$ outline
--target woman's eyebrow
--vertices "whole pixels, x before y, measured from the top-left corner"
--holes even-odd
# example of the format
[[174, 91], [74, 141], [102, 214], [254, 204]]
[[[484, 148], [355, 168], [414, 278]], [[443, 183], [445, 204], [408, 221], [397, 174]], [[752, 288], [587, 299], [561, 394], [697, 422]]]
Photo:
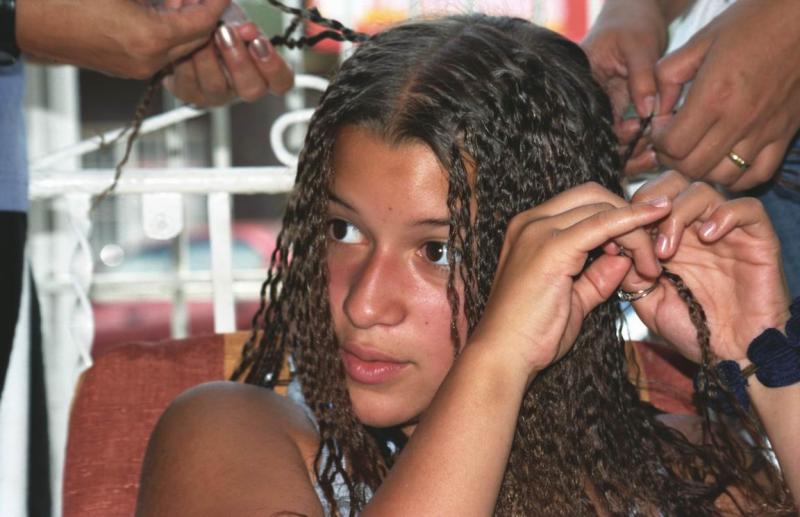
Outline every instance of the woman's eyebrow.
[[353, 212], [357, 212], [357, 210], [352, 206], [348, 203], [341, 199], [332, 192], [328, 191], [329, 200], [344, 207]]
[[[425, 218], [413, 222], [412, 226], [433, 226], [437, 227], [444, 226], [450, 226], [451, 222], [449, 218]], [[337, 196], [333, 192], [329, 192], [328, 195], [331, 202], [338, 204], [355, 213], [359, 213], [356, 209], [348, 203]]]
[[412, 224], [415, 226], [450, 226], [450, 218], [427, 218], [429, 219], [424, 219], [416, 221]]

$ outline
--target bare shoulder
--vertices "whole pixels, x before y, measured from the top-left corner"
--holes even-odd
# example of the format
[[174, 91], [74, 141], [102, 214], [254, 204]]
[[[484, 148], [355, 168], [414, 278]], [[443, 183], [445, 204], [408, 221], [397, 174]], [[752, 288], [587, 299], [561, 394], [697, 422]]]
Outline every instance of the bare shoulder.
[[311, 470], [318, 443], [317, 432], [301, 408], [288, 399], [263, 388], [230, 382], [214, 382], [193, 388], [178, 397], [163, 414], [151, 437], [143, 465], [137, 515], [269, 515], [284, 512], [321, 516], [322, 508], [313, 487]]

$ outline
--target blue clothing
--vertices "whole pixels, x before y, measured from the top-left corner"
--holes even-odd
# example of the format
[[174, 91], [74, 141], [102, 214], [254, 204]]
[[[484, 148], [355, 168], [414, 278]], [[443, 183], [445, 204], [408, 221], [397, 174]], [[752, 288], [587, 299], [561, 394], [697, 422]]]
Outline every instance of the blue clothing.
[[790, 292], [792, 298], [800, 296], [800, 131], [790, 146], [779, 171], [768, 189], [758, 195], [765, 207], [781, 243], [783, 264]]
[[[333, 483], [333, 488], [337, 505], [340, 515], [349, 515], [350, 511], [350, 494], [345, 481], [338, 473]], [[318, 429], [314, 413], [307, 404], [304, 398], [299, 381], [295, 377], [288, 386], [287, 397], [302, 408], [309, 419], [314, 425]], [[321, 487], [315, 482], [314, 488], [321, 503], [326, 516], [333, 514], [328, 504]], [[322, 456], [320, 464], [324, 464], [326, 457], [329, 453], [327, 449], [323, 449]]]
[[15, 64], [8, 66], [0, 66], [0, 211], [17, 212], [26, 212], [28, 207], [28, 184], [25, 128], [23, 116], [24, 82], [23, 63], [19, 59]]

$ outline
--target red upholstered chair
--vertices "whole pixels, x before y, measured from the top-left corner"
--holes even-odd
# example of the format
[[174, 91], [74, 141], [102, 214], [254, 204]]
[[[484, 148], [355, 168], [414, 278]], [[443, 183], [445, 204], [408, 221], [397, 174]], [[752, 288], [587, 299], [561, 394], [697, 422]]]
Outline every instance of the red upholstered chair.
[[[63, 497], [63, 513], [65, 517], [87, 516], [128, 517], [134, 514], [142, 460], [149, 436], [162, 412], [177, 395], [190, 387], [208, 381], [228, 378], [239, 358], [241, 348], [249, 335], [248, 331], [153, 343], [134, 343], [111, 347], [97, 357], [94, 366], [83, 375], [74, 399], [71, 413], [66, 454]], [[638, 343], [628, 345], [629, 357], [633, 357], [639, 365], [642, 398], [670, 413], [691, 413], [691, 375], [687, 374], [691, 365], [665, 349]]]
[[93, 367], [83, 374], [73, 401], [68, 432], [63, 491], [63, 516], [68, 517], [78, 516], [129, 517], [134, 514], [141, 464], [148, 439], [159, 417], [171, 400], [186, 389], [204, 382], [228, 378], [239, 358], [241, 347], [249, 336], [248, 332], [214, 335], [152, 343], [132, 343], [111, 347], [98, 356]]

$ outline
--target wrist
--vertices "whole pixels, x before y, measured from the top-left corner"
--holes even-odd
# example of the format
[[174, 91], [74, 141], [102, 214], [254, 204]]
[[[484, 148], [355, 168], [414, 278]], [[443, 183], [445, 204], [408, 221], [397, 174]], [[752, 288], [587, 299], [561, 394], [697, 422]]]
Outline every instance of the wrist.
[[17, 12], [17, 5], [16, 0], [0, 0], [0, 65], [11, 65], [19, 59], [20, 53], [20, 49], [17, 43], [17, 32], [16, 28]]
[[[794, 398], [800, 391], [800, 337], [800, 296], [792, 304], [790, 309], [791, 317], [780, 326], [767, 328], [752, 341], [747, 349], [746, 358], [737, 360], [724, 360], [717, 363], [716, 370], [722, 383], [742, 408], [747, 409], [751, 401], [758, 406], [765, 406], [764, 398], [770, 398], [770, 392], [781, 393], [792, 393]], [[733, 409], [723, 398], [720, 408], [725, 412], [731, 413]]]
[[507, 395], [518, 392], [522, 395], [539, 371], [529, 368], [519, 355], [510, 350], [494, 346], [492, 342], [485, 342], [479, 339], [475, 340], [471, 339], [459, 357], [459, 362], [467, 358], [476, 371], [485, 372], [485, 377], [500, 381], [496, 389], [506, 391]]
[[671, 23], [689, 8], [694, 0], [655, 0], [660, 12], [664, 18], [667, 24]]

